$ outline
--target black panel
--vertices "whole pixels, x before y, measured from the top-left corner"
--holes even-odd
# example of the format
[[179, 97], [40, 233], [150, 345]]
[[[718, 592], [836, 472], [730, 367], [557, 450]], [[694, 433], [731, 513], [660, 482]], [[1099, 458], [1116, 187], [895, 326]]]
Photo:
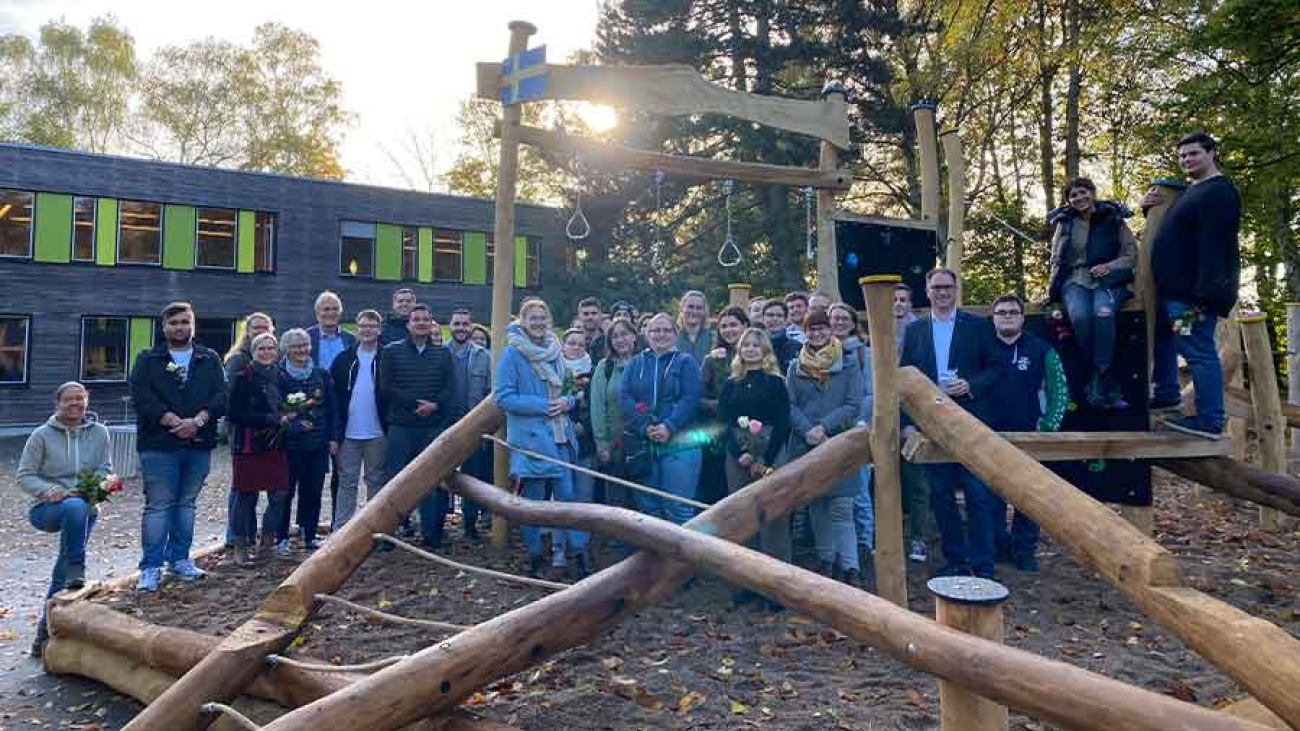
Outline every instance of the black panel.
[[930, 306], [924, 287], [924, 275], [936, 266], [938, 248], [936, 231], [886, 221], [836, 220], [836, 236], [838, 283], [841, 299], [859, 310], [865, 309], [864, 298], [859, 283], [860, 277], [887, 274], [899, 275], [913, 289], [913, 306], [919, 308]]

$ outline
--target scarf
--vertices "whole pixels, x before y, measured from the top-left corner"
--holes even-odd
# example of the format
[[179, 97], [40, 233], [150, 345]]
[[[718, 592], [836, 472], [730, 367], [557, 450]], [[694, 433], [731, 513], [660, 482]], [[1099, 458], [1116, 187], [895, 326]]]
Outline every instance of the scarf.
[[248, 367], [255, 383], [260, 386], [272, 409], [278, 409], [283, 398], [280, 387], [279, 369], [275, 364], [263, 365], [253, 361]]
[[801, 349], [799, 355], [799, 370], [801, 374], [816, 381], [820, 385], [824, 387], [830, 379], [830, 370], [842, 357], [843, 351], [841, 343], [837, 338], [832, 337], [829, 344], [817, 351], [813, 351], [809, 345], [805, 344]]
[[[562, 367], [557, 367], [557, 362], [562, 358], [562, 346], [554, 334], [548, 331], [544, 346], [534, 343], [517, 324], [512, 324], [507, 327], [507, 345], [514, 348], [529, 364], [533, 372], [546, 386], [549, 399], [553, 400], [561, 396], [563, 385]], [[549, 419], [555, 442], [559, 444], [567, 443], [567, 416], [562, 414]]]
[[575, 359], [571, 359], [561, 356], [565, 370], [573, 373], [575, 377], [590, 374], [593, 368], [592, 359], [589, 353], [585, 353], [579, 358]]
[[290, 376], [297, 380], [307, 380], [311, 375], [314, 369], [314, 361], [309, 357], [305, 366], [301, 367], [295, 366], [291, 360], [287, 358], [284, 361], [284, 369]]

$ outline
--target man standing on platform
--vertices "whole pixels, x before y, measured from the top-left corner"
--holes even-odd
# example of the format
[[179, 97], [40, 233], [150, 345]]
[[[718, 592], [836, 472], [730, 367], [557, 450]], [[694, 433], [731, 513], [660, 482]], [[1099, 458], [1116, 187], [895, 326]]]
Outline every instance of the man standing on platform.
[[[448, 348], [432, 343], [431, 333], [438, 327], [426, 305], [419, 303], [410, 306], [407, 326], [408, 337], [385, 346], [379, 365], [379, 388], [388, 414], [388, 479], [392, 479], [434, 440], [445, 426], [452, 381], [452, 357]], [[436, 549], [441, 546], [444, 520], [447, 512], [448, 496], [445, 489], [437, 486], [419, 505], [421, 529], [426, 544]]]
[[[316, 324], [306, 329], [312, 344], [311, 351], [319, 368], [329, 371], [335, 359], [347, 349], [356, 347], [357, 337], [339, 327], [342, 316], [342, 304], [340, 298], [333, 292], [326, 290], [319, 294], [314, 304]], [[336, 455], [331, 457], [330, 493], [331, 497], [331, 525], [337, 524], [338, 494], [340, 479], [340, 466], [339, 459]]]
[[[1005, 294], [994, 300], [992, 313], [997, 338], [994, 343], [998, 358], [1007, 366], [1003, 377], [994, 382], [987, 399], [996, 406], [984, 411], [983, 420], [993, 431], [1058, 431], [1069, 400], [1069, 387], [1060, 358], [1047, 342], [1023, 330], [1025, 320], [1023, 303], [1015, 294]], [[1037, 571], [1036, 545], [1040, 530], [1037, 524], [1016, 509], [1009, 534], [1006, 528], [1006, 503], [998, 495], [992, 494], [992, 520], [998, 557], [1013, 560], [1018, 570], [1030, 572]]]
[[[1204, 133], [1194, 133], [1178, 141], [1177, 160], [1192, 184], [1169, 208], [1151, 243], [1151, 269], [1157, 297], [1153, 371], [1154, 395], [1149, 407], [1156, 411], [1180, 406], [1177, 356], [1182, 356], [1190, 368], [1195, 389], [1196, 414], [1190, 417], [1168, 416], [1163, 422], [1172, 429], [1217, 439], [1222, 436], [1225, 422], [1223, 371], [1214, 342], [1216, 319], [1228, 316], [1237, 299], [1240, 275], [1239, 231], [1242, 205], [1237, 189], [1219, 170], [1216, 140]], [[1142, 201], [1145, 209], [1163, 202], [1162, 195], [1153, 188]]]
[[403, 287], [394, 291], [392, 297], [391, 312], [384, 321], [380, 339], [381, 347], [406, 338], [408, 334], [407, 325], [409, 314], [416, 301], [415, 293], [410, 289]]
[[138, 591], [153, 592], [159, 590], [164, 562], [170, 573], [188, 582], [205, 576], [190, 558], [197, 496], [209, 472], [211, 453], [217, 442], [216, 422], [225, 412], [229, 395], [220, 358], [214, 351], [193, 342], [195, 319], [190, 303], [178, 302], [167, 305], [161, 313], [164, 341], [138, 354], [130, 374], [130, 389], [137, 417], [137, 445], [145, 497], [142, 525], [143, 555], [139, 565]]
[[[460, 308], [453, 311], [449, 324], [451, 339], [449, 347], [452, 356], [453, 374], [449, 402], [448, 425], [456, 422], [491, 394], [491, 357], [487, 350], [476, 345], [470, 340], [473, 324], [470, 309]], [[467, 474], [488, 483], [492, 482], [492, 445], [482, 444], [462, 466], [461, 470]], [[464, 536], [471, 540], [480, 540], [477, 525], [480, 507], [462, 496], [462, 513]]]
[[[956, 304], [958, 281], [955, 273], [943, 267], [927, 273], [926, 286], [932, 313], [907, 327], [900, 366], [914, 366], [923, 372], [957, 403], [978, 417], [990, 406], [988, 396], [997, 380], [1005, 376], [1005, 365], [998, 360], [992, 324], [986, 319], [958, 310]], [[965, 575], [971, 573], [983, 578], [993, 578], [995, 551], [992, 515], [994, 509], [992, 491], [960, 463], [925, 465], [931, 495], [931, 506], [939, 528], [946, 566], [939, 572], [944, 575]], [[904, 413], [902, 437], [905, 441], [918, 431]], [[965, 525], [955, 499], [958, 488], [965, 493], [966, 519]]]

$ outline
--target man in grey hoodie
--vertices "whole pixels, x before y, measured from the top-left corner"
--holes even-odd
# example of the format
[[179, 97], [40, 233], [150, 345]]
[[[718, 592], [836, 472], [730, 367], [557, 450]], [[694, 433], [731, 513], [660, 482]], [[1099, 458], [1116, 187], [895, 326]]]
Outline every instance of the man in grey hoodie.
[[[19, 462], [18, 477], [21, 487], [34, 501], [29, 513], [29, 520], [34, 527], [44, 532], [61, 534], [58, 555], [46, 595], [47, 599], [65, 588], [78, 588], [85, 584], [85, 547], [96, 517], [96, 508], [77, 494], [76, 487], [80, 474], [87, 471], [107, 476], [111, 469], [111, 449], [108, 431], [103, 425], [86, 419], [88, 392], [79, 382], [68, 382], [56, 389], [56, 412], [29, 436]], [[31, 654], [40, 658], [48, 635], [43, 610]]]

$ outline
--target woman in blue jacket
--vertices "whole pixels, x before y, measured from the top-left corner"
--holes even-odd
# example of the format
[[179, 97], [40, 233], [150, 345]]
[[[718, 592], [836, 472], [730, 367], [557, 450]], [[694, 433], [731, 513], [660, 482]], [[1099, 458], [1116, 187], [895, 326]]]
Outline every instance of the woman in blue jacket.
[[[298, 503], [297, 518], [301, 531], [301, 548], [309, 551], [317, 549], [316, 533], [321, 511], [322, 492], [331, 457], [337, 454], [334, 391], [329, 372], [316, 366], [312, 356], [310, 336], [303, 329], [291, 329], [284, 334], [280, 342], [286, 354], [281, 366], [285, 379], [283, 387], [285, 403], [281, 410], [294, 410], [299, 415], [285, 435], [290, 483], [289, 496], [296, 494]], [[291, 557], [288, 537], [290, 518], [287, 502], [282, 513], [277, 540], [277, 556]], [[301, 403], [297, 407], [289, 403], [291, 399]]]
[[[510, 445], [572, 463], [576, 460], [578, 441], [570, 415], [577, 408], [577, 393], [566, 393], [561, 344], [553, 333], [550, 307], [540, 299], [528, 298], [521, 305], [517, 319], [507, 327], [507, 345], [502, 352], [495, 373], [493, 399], [507, 415], [507, 440]], [[543, 501], [549, 495], [560, 501], [572, 501], [572, 475], [565, 467], [512, 450], [510, 454], [510, 476], [522, 497]], [[530, 556], [530, 575], [541, 578], [545, 568], [539, 527], [521, 526], [521, 533]], [[565, 542], [574, 553], [574, 562], [569, 566], [576, 579], [589, 573], [586, 550], [588, 533], [568, 530]]]
[[[694, 498], [701, 465], [701, 444], [702, 440], [690, 431], [698, 412], [702, 391], [699, 364], [692, 356], [678, 350], [676, 325], [668, 315], [660, 313], [647, 320], [645, 332], [650, 347], [634, 358], [625, 369], [620, 384], [620, 399], [625, 427], [625, 470], [633, 480], [643, 480], [650, 486], [685, 498]], [[687, 505], [638, 492], [633, 500], [641, 512], [682, 524], [694, 516], [694, 509]]]

